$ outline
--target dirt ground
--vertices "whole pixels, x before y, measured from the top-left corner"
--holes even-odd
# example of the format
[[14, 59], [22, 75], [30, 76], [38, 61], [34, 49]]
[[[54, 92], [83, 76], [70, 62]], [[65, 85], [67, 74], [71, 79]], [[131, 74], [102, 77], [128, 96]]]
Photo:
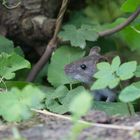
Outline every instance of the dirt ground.
[[[12, 128], [16, 125], [21, 135], [22, 136], [28, 140], [68, 140], [68, 136], [69, 136], [72, 125], [71, 121], [70, 120], [66, 120], [62, 118], [51, 116], [43, 115], [39, 114], [36, 118], [31, 120], [27, 122], [21, 122], [23, 123], [7, 126], [0, 126], [0, 140], [13, 140]], [[121, 128], [117, 130], [116, 129], [108, 128], [97, 127], [93, 126], [84, 130], [79, 136], [78, 140], [128, 140], [139, 140], [140, 138], [140, 133], [137, 131], [133, 132], [135, 131], [121, 130], [122, 126], [133, 126], [137, 123], [140, 122], [140, 115], [136, 115], [132, 117], [117, 117], [119, 116], [108, 117], [105, 113], [101, 112], [90, 112], [87, 116], [83, 117], [84, 120], [92, 122], [99, 123], [110, 125], [111, 124], [117, 125]]]

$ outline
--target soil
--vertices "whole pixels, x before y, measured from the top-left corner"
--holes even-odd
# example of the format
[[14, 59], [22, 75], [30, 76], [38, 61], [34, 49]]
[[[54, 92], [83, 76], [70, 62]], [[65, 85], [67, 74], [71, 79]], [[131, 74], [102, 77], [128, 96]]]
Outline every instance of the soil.
[[[15, 124], [10, 126], [4, 125], [5, 126], [0, 126], [0, 140], [11, 140], [12, 137], [13, 139], [12, 129], [13, 127], [17, 127], [22, 137], [28, 140], [68, 140], [68, 136], [70, 135], [70, 131], [72, 127], [72, 125], [71, 121], [56, 117], [52, 116], [44, 115], [39, 114], [36, 118], [31, 120], [27, 122], [23, 122], [19, 124]], [[123, 130], [122, 131], [121, 126], [133, 126], [137, 123], [140, 122], [140, 115], [136, 115], [131, 117], [122, 117], [116, 116], [110, 117], [105, 114], [105, 113], [97, 111], [93, 111], [95, 112], [91, 112], [83, 118], [84, 120], [92, 122], [101, 123], [108, 124], [116, 124], [121, 127], [120, 128], [119, 130], [109, 128], [93, 127], [87, 128], [82, 131], [77, 139], [80, 140], [130, 140], [139, 140], [140, 138], [140, 133], [137, 131], [133, 131]]]

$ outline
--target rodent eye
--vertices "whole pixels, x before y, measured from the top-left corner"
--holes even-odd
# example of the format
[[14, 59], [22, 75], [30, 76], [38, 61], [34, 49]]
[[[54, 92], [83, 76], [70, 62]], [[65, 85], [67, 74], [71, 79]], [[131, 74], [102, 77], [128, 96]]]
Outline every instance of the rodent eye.
[[84, 70], [88, 67], [84, 64], [81, 64], [80, 67]]

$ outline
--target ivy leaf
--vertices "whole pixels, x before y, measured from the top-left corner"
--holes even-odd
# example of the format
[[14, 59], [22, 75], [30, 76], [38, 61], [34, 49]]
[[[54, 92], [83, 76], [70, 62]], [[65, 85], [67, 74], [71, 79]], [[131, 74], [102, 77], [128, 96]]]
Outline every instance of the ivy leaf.
[[91, 26], [86, 25], [82, 25], [80, 29], [79, 27], [77, 30], [76, 26], [72, 25], [66, 25], [63, 27], [64, 31], [61, 31], [59, 35], [64, 41], [70, 41], [72, 46], [79, 47], [83, 49], [83, 47], [84, 49], [86, 45], [86, 41], [96, 41], [98, 39], [98, 35], [96, 31], [91, 28]]
[[10, 53], [14, 51], [14, 46], [13, 42], [9, 40], [3, 36], [0, 35], [0, 53], [5, 52], [6, 53]]
[[3, 53], [1, 54], [0, 55], [0, 76], [5, 78], [6, 79], [12, 79], [15, 75], [15, 73], [14, 72], [21, 69], [26, 68], [30, 68], [30, 63], [26, 60], [20, 56], [14, 53], [10, 54]]
[[48, 68], [48, 79], [51, 84], [56, 87], [57, 87], [64, 84], [69, 83], [75, 81], [71, 79], [65, 75], [64, 70], [65, 65], [70, 63], [74, 61], [79, 59], [84, 56], [85, 53], [86, 52], [78, 48], [74, 48], [66, 46], [64, 46], [59, 48], [55, 51], [55, 52], [51, 59], [51, 62]]
[[136, 86], [132, 84], [132, 85], [129, 86], [122, 90], [119, 96], [119, 99], [123, 102], [128, 102], [126, 103], [131, 102], [132, 102], [140, 98], [140, 87], [136, 87]]
[[116, 72], [116, 73], [120, 78], [122, 80], [126, 80], [132, 78], [134, 75], [135, 70], [136, 72], [137, 62], [136, 61], [133, 61], [129, 62], [122, 64]]
[[126, 12], [134, 12], [140, 5], [140, 0], [126, 0], [122, 6], [121, 7], [122, 10]]
[[5, 93], [1, 93], [0, 96], [0, 114], [6, 121], [15, 122], [15, 121], [20, 122], [18, 121], [29, 119], [33, 114], [30, 109], [32, 108], [37, 109], [41, 109], [43, 106], [41, 102], [42, 102], [45, 97], [45, 94], [37, 88], [30, 85], [29, 85], [24, 88], [25, 89], [20, 90], [16, 88], [13, 88], [9, 91]]

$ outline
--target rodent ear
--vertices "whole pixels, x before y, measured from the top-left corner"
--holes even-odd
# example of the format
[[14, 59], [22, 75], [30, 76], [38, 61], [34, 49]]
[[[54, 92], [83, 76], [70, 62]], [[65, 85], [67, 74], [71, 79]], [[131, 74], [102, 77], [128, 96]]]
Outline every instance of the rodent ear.
[[91, 48], [89, 55], [90, 56], [96, 54], [98, 54], [100, 51], [101, 50], [99, 46], [94, 46], [96, 47]]

